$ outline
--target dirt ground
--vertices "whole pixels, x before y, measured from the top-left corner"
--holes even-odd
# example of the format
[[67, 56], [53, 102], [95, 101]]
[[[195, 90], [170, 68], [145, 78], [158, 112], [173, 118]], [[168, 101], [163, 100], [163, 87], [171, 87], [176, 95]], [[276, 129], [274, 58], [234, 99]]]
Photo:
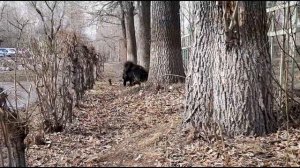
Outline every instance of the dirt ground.
[[[289, 132], [285, 131], [281, 131], [264, 137], [237, 137], [234, 139], [229, 139], [225, 138], [223, 142], [217, 137], [208, 141], [204, 139], [193, 139], [182, 131], [181, 117], [184, 110], [184, 84], [176, 84], [158, 92], [154, 89], [145, 85], [130, 87], [122, 87], [121, 76], [122, 65], [117, 63], [105, 64], [105, 72], [104, 79], [97, 82], [96, 86], [86, 94], [83, 104], [80, 108], [75, 110], [75, 120], [61, 133], [46, 134], [46, 138], [51, 143], [48, 145], [30, 145], [27, 149], [27, 160], [28, 166], [148, 166], [300, 166], [300, 130], [290, 128]], [[113, 85], [109, 86], [108, 79], [112, 79]]]

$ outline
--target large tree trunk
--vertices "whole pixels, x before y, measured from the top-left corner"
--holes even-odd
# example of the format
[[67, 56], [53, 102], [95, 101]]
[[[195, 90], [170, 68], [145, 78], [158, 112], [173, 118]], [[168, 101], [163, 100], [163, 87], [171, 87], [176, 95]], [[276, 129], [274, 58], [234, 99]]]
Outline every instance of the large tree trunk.
[[27, 129], [23, 124], [19, 123], [14, 123], [13, 125], [9, 126], [11, 124], [8, 124], [9, 130], [10, 130], [9, 132], [11, 136], [11, 141], [14, 153], [14, 158], [16, 166], [17, 167], [26, 167], [26, 161], [25, 152], [26, 146], [24, 142], [25, 139], [27, 135], [28, 130]]
[[28, 128], [26, 123], [21, 121], [23, 120], [20, 117], [16, 112], [10, 110], [7, 106], [7, 94], [3, 93], [4, 89], [0, 87], [0, 128], [1, 132], [0, 135], [2, 135], [6, 145], [8, 152], [9, 166], [12, 167], [26, 167], [26, 161], [25, 152], [26, 146], [24, 142], [28, 132]]
[[213, 60], [211, 56], [214, 54], [214, 48], [215, 42], [212, 42], [214, 39], [212, 31], [210, 31], [214, 24], [209, 16], [206, 11], [210, 10], [211, 12], [210, 2], [196, 2], [204, 10], [197, 11], [196, 25], [194, 25], [198, 28], [194, 31], [197, 36], [193, 46], [192, 54], [190, 55], [187, 75], [186, 80], [186, 104], [185, 108], [186, 122], [192, 124], [196, 129], [200, 129], [206, 125], [200, 125], [208, 123], [213, 112], [212, 109], [213, 98], [212, 96], [213, 82], [212, 78], [213, 70]]
[[123, 1], [118, 2], [120, 3], [121, 9], [121, 20], [122, 34], [123, 38], [121, 39], [120, 50], [120, 61], [122, 62], [126, 62], [127, 60], [127, 43], [126, 32], [125, 19], [125, 15], [124, 8], [122, 2]]
[[131, 1], [122, 1], [123, 6], [125, 15], [125, 21], [127, 45], [127, 60], [132, 62], [137, 63], [136, 42], [135, 34], [134, 21], [134, 15], [133, 13], [134, 9], [133, 2]]
[[[239, 1], [239, 8], [240, 11], [238, 25], [235, 25], [233, 30], [223, 34], [218, 32], [224, 32], [223, 19], [222, 8], [216, 5], [216, 2], [197, 2], [198, 7], [197, 14], [196, 37], [195, 48], [192, 55], [188, 72], [186, 92], [186, 122], [190, 121], [197, 130], [203, 130], [214, 131], [207, 129], [214, 125], [219, 125], [225, 134], [230, 136], [241, 135], [264, 135], [273, 131], [276, 129], [276, 120], [275, 113], [272, 112], [271, 88], [271, 63], [268, 49], [267, 29], [266, 2], [243, 2]], [[225, 14], [226, 18], [230, 18], [234, 8], [236, 3], [226, 2], [226, 12], [231, 13], [230, 15]]]
[[184, 76], [183, 61], [182, 63], [181, 49], [180, 28], [179, 1], [153, 1], [151, 8], [151, 19], [152, 17], [151, 26], [151, 49], [149, 77], [150, 80], [155, 82], [170, 83], [182, 82], [185, 79], [181, 77]]
[[150, 42], [151, 38], [150, 25], [150, 6], [151, 2], [149, 1], [138, 1], [137, 8], [138, 6], [137, 26], [137, 37], [136, 35], [137, 41], [137, 63], [142, 66], [148, 70], [149, 70], [150, 62]]

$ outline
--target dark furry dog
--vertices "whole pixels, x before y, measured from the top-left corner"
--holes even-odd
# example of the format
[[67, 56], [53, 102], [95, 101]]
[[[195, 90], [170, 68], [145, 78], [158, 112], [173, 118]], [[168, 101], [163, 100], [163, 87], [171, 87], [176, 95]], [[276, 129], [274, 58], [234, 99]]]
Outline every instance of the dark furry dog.
[[130, 86], [132, 86], [136, 84], [139, 84], [140, 86], [141, 82], [143, 82], [147, 81], [148, 77], [148, 71], [143, 67], [139, 65], [137, 65], [130, 61], [126, 61], [124, 65], [123, 76], [123, 84], [125, 87], [128, 80], [130, 82]]

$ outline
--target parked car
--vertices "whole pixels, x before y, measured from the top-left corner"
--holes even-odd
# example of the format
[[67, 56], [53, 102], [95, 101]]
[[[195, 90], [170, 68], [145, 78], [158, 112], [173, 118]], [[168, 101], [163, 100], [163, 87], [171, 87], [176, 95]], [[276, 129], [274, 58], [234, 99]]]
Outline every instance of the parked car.
[[15, 56], [16, 52], [16, 49], [14, 48], [6, 48], [8, 52], [7, 52], [6, 56], [10, 57]]
[[5, 57], [7, 55], [8, 51], [8, 50], [4, 48], [0, 48], [0, 57]]

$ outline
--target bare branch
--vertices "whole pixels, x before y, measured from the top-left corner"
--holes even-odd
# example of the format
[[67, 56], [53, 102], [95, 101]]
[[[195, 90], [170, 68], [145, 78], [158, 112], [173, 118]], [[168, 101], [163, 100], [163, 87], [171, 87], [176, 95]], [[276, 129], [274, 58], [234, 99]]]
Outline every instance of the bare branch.
[[55, 8], [57, 4], [57, 1], [54, 1], [53, 7], [50, 7], [49, 3], [48, 5], [48, 1], [44, 1], [46, 5], [51, 12], [54, 12]]
[[122, 25], [120, 23], [116, 23], [111, 21], [107, 21], [109, 20], [102, 18], [104, 19], [99, 19], [98, 21], [100, 22], [107, 23], [115, 25]]
[[54, 1], [54, 4], [52, 8], [52, 11], [54, 11], [57, 5], [57, 1]]
[[59, 24], [56, 29], [55, 36], [57, 33], [60, 29], [62, 24], [62, 21], [65, 15], [65, 2], [64, 0], [63, 12], [60, 18], [59, 23]]
[[227, 32], [228, 31], [228, 27], [226, 19], [226, 7], [228, 2], [226, 1], [224, 1], [223, 4], [223, 17], [224, 27], [224, 31]]
[[93, 12], [87, 12], [88, 14], [95, 15], [96, 13], [97, 17], [111, 17], [115, 18], [120, 19], [120, 16], [115, 14], [108, 13], [105, 11], [103, 11], [103, 15], [101, 11], [99, 11], [95, 13]]
[[35, 1], [31, 1], [30, 3], [31, 5], [36, 11], [39, 15], [43, 23], [44, 30], [44, 34], [45, 32], [46, 36], [49, 36], [47, 30], [47, 25], [45, 19], [44, 21], [44, 16], [40, 10], [37, 6], [37, 2]]
[[24, 23], [22, 23], [17, 19], [15, 17], [17, 24], [14, 23], [9, 20], [7, 20], [9, 24], [10, 24], [17, 29], [21, 31], [23, 31], [24, 27], [29, 23], [29, 20], [24, 21]]
[[7, 5], [5, 3], [2, 7], [0, 17], [0, 21], [3, 19], [4, 11]]
[[117, 19], [121, 21], [122, 20], [122, 16], [119, 15], [121, 14], [114, 13], [115, 9], [122, 4], [119, 3], [121, 2], [119, 1], [109, 1], [103, 5], [100, 10], [99, 10], [95, 12], [85, 12], [90, 15], [95, 16], [95, 21], [107, 23], [116, 25], [120, 25], [119, 24], [111, 21], [108, 21], [108, 18], [113, 18]]
[[47, 1], [44, 1], [49, 10], [53, 11], [52, 10], [52, 9], [48, 3]]
[[237, 10], [238, 12], [237, 8], [238, 10], [239, 1], [236, 1], [236, 5], [234, 11], [232, 15], [230, 24], [228, 29], [231, 30], [233, 29], [234, 23], [236, 19], [237, 15]]

